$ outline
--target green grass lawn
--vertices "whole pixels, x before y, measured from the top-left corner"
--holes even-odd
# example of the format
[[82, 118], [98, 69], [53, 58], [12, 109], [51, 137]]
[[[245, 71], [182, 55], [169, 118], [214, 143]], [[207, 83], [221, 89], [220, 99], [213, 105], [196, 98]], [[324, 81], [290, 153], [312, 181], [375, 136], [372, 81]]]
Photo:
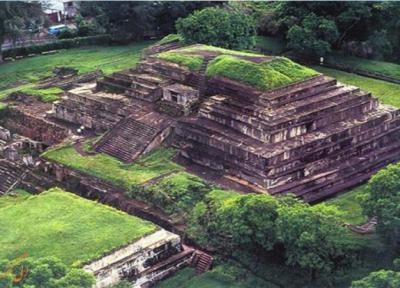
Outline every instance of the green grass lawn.
[[92, 260], [97, 259], [116, 248], [121, 247], [155, 231], [160, 228], [151, 223], [129, 215], [108, 206], [81, 198], [56, 188], [34, 196], [27, 196], [26, 193], [15, 198], [9, 197], [0, 200], [0, 259], [13, 259], [26, 251], [30, 257], [37, 257], [54, 256], [59, 258], [66, 264], [79, 265]]
[[[259, 278], [247, 271], [234, 267], [234, 268], [228, 264], [224, 264], [216, 267], [213, 270], [197, 276], [194, 268], [187, 268], [181, 271], [174, 276], [162, 282], [155, 287], [159, 288], [254, 288], [258, 287], [267, 288], [277, 288], [278, 286]], [[237, 277], [243, 279], [234, 279]]]
[[20, 60], [13, 62], [0, 65], [0, 91], [10, 88], [23, 81], [36, 81], [44, 77], [52, 75], [53, 69], [57, 66], [65, 66], [79, 69], [79, 73], [84, 73], [100, 69], [106, 74], [110, 74], [116, 71], [128, 68], [134, 66], [138, 61], [141, 55], [141, 50], [155, 41], [142, 41], [124, 46], [107, 46], [80, 48], [63, 50], [56, 54], [37, 56]]
[[99, 154], [88, 156], [83, 156], [76, 151], [71, 145], [66, 145], [46, 151], [42, 156], [47, 159], [64, 165], [68, 167], [99, 178], [110, 182], [118, 186], [129, 189], [133, 186], [144, 182], [160, 175], [170, 172], [183, 170], [184, 168], [173, 162], [171, 159], [176, 153], [174, 149], [159, 148], [141, 157], [132, 164], [126, 164], [106, 154]]
[[350, 68], [363, 70], [369, 72], [380, 74], [400, 79], [400, 65], [398, 64], [388, 62], [366, 59], [358, 57], [348, 56], [341, 55], [335, 52], [331, 57], [328, 57], [327, 61], [336, 64], [349, 67]]
[[367, 216], [363, 215], [361, 206], [358, 197], [366, 192], [367, 188], [366, 183], [353, 189], [347, 192], [342, 193], [337, 196], [326, 201], [323, 203], [331, 204], [337, 206], [343, 214], [343, 219], [346, 223], [353, 224], [362, 224], [367, 222]]
[[382, 103], [394, 106], [400, 108], [400, 85], [370, 78], [361, 76], [354, 74], [345, 72], [338, 70], [317, 66], [315, 66], [312, 68], [324, 74], [335, 78], [341, 82], [359, 87], [363, 90], [371, 92], [375, 96], [379, 99]]

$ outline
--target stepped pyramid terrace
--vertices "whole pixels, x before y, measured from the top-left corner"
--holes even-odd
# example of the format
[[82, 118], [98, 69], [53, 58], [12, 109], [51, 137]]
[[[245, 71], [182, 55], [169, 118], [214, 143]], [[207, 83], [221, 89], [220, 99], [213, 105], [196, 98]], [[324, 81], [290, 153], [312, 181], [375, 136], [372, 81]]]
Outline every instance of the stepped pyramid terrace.
[[204, 45], [194, 45], [183, 47], [169, 45], [146, 50], [145, 56], [136, 67], [103, 76], [99, 73], [92, 77], [82, 77], [63, 86], [66, 90], [60, 99], [52, 104], [35, 105], [24, 102], [17, 104], [14, 99], [9, 100], [14, 121], [5, 121], [6, 128], [51, 146], [71, 137], [99, 136], [92, 146], [92, 153], [105, 153], [127, 164], [137, 161], [143, 155], [162, 145], [171, 145], [178, 149], [178, 160], [188, 166], [196, 166], [226, 178], [235, 183], [251, 190], [274, 195], [293, 193], [309, 202], [316, 202], [365, 181], [375, 172], [389, 163], [400, 159], [400, 118], [398, 109], [380, 104], [371, 94], [358, 88], [340, 83], [311, 69], [293, 62], [286, 58], [230, 50]]

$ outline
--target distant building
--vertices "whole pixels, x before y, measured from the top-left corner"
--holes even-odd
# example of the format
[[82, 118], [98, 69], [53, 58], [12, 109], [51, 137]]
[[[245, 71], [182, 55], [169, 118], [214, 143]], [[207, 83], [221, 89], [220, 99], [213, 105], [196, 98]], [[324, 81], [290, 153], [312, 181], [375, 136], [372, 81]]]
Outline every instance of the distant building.
[[47, 16], [51, 23], [61, 23], [63, 19], [62, 12], [62, 11], [55, 9], [46, 9], [44, 12]]
[[67, 1], [63, 1], [64, 14], [66, 18], [66, 19], [70, 19], [76, 17], [78, 13], [79, 5], [80, 5], [78, 1], [73, 1], [65, 0]]

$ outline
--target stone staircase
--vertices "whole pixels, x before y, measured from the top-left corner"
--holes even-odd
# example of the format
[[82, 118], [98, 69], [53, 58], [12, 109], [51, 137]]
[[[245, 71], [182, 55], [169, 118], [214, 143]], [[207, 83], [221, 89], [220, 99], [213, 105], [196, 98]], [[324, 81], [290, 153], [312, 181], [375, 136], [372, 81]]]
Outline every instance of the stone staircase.
[[200, 75], [195, 86], [198, 89], [199, 93], [199, 98], [202, 99], [204, 98], [206, 90], [206, 71], [208, 64], [208, 63], [213, 59], [209, 57], [205, 57], [203, 62], [199, 70], [199, 75]]
[[22, 168], [18, 165], [6, 160], [2, 159], [0, 159], [0, 195], [8, 193], [12, 188], [17, 188], [14, 186], [16, 186], [24, 174]]
[[143, 153], [143, 152], [160, 131], [158, 129], [141, 122], [130, 117], [126, 117], [115, 125], [94, 147], [97, 152], [105, 153], [117, 158], [120, 160], [128, 163], [133, 161]]
[[137, 70], [130, 69], [130, 70], [123, 71], [114, 73], [110, 76], [106, 76], [102, 79], [97, 81], [97, 89], [109, 91], [117, 93], [121, 93], [129, 97], [149, 102], [154, 102], [158, 100], [162, 97], [162, 93], [161, 86], [168, 81], [156, 74], [146, 73], [141, 73]]
[[213, 262], [213, 257], [203, 252], [196, 250], [195, 255], [193, 261], [193, 266], [195, 266], [196, 272], [197, 274], [201, 274], [211, 269]]

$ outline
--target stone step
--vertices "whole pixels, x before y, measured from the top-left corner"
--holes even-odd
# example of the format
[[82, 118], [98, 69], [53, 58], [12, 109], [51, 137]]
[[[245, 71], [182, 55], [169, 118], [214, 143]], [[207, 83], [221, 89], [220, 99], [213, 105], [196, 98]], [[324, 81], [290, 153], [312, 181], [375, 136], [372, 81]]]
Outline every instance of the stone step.
[[98, 143], [95, 147], [96, 151], [105, 153], [115, 157], [125, 162], [130, 162], [136, 159], [144, 151], [147, 146], [154, 138], [158, 134], [159, 130], [144, 123], [135, 120], [131, 118], [125, 118], [125, 119], [116, 124]]

